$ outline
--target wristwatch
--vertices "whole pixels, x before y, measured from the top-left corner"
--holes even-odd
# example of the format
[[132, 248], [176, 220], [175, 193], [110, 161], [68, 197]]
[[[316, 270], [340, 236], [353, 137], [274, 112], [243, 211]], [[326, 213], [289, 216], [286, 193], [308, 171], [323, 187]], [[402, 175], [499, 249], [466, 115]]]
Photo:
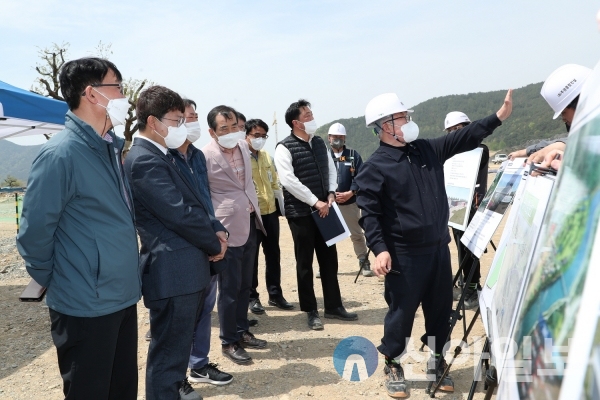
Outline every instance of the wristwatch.
[[328, 195], [331, 194], [335, 197], [336, 193], [334, 191], [330, 191], [329, 190]]

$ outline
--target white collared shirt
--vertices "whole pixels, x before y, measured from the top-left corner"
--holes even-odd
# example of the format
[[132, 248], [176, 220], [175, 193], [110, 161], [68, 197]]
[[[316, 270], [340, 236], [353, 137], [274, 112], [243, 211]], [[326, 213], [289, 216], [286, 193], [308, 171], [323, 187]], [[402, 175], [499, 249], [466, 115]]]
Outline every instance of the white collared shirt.
[[138, 137], [147, 141], [151, 143], [157, 147], [158, 149], [162, 151], [164, 155], [166, 155], [168, 149], [162, 145], [152, 140], [147, 137], [140, 135]]
[[[288, 149], [282, 145], [276, 147], [274, 156], [276, 169], [282, 186], [294, 196], [301, 201], [311, 206], [315, 205], [318, 199], [310, 190], [310, 189], [300, 182], [298, 178], [294, 174], [294, 169], [292, 163], [292, 156]], [[335, 165], [332, 158], [327, 154], [328, 163], [329, 191], [334, 191], [337, 187], [337, 174]], [[308, 141], [312, 149], [312, 135]]]

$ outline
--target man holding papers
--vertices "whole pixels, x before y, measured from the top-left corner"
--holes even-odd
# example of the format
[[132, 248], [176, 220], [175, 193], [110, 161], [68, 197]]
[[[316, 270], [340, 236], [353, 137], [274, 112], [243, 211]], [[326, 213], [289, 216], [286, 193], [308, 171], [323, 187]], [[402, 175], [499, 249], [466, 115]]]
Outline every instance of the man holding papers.
[[325, 310], [324, 317], [350, 321], [358, 319], [356, 314], [347, 312], [343, 306], [337, 276], [338, 267], [337, 252], [335, 245], [328, 247], [319, 231], [311, 213], [316, 210], [322, 219], [329, 214], [331, 205], [335, 201], [336, 177], [336, 170], [323, 139], [314, 136], [317, 127], [308, 101], [300, 100], [291, 104], [286, 112], [285, 120], [292, 130], [290, 135], [277, 144], [275, 155], [275, 163], [283, 189], [285, 202], [285, 213], [294, 242], [300, 309], [308, 314], [308, 327], [317, 330], [323, 329], [323, 324], [319, 317], [314, 289], [312, 265], [314, 252], [316, 252], [322, 283]]

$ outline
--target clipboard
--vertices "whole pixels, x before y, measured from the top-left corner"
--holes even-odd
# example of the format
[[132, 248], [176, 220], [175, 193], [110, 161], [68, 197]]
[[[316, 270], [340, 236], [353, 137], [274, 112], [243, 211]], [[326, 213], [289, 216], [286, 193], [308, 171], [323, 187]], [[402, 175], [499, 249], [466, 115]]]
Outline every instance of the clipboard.
[[350, 236], [350, 231], [339, 209], [339, 206], [334, 202], [330, 208], [328, 215], [324, 218], [320, 218], [318, 210], [313, 211], [311, 214], [320, 232], [328, 247], [333, 245]]

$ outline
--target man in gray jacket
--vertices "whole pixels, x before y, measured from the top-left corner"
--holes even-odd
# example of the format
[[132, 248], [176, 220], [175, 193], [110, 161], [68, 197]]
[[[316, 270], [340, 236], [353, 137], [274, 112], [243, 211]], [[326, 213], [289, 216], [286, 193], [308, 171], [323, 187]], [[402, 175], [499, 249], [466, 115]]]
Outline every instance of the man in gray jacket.
[[141, 296], [141, 282], [138, 267], [138, 251], [131, 197], [121, 166], [122, 139], [115, 136], [111, 128], [124, 122], [129, 105], [123, 94], [122, 77], [115, 65], [108, 60], [96, 58], [83, 58], [65, 63], [60, 72], [61, 91], [70, 109], [66, 116], [65, 129], [54, 136], [44, 145], [32, 165], [23, 209], [21, 229], [17, 238], [18, 249], [25, 261], [28, 272], [36, 282], [47, 288], [47, 300], [51, 322], [51, 334], [57, 350], [59, 369], [64, 382], [63, 391], [66, 399], [136, 399], [138, 379], [137, 362], [137, 318], [136, 305]]

